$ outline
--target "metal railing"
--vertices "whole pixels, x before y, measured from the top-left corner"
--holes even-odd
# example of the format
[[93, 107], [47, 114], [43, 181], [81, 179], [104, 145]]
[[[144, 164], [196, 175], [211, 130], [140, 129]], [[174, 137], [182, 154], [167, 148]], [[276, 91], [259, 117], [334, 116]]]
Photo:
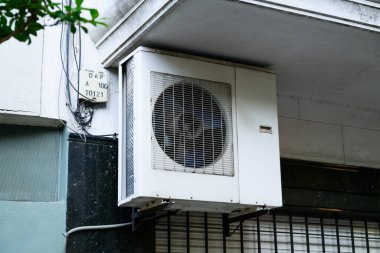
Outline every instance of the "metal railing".
[[230, 225], [231, 237], [223, 236], [223, 228], [222, 215], [218, 214], [185, 212], [175, 215], [168, 216], [159, 220], [156, 226], [156, 252], [263, 252], [286, 253], [305, 252], [309, 253], [320, 252], [324, 253], [333, 252], [346, 252], [361, 253], [380, 252], [380, 231], [379, 222], [371, 220], [334, 216], [321, 214], [317, 215], [304, 215], [289, 213], [274, 213], [243, 221], [239, 221]]

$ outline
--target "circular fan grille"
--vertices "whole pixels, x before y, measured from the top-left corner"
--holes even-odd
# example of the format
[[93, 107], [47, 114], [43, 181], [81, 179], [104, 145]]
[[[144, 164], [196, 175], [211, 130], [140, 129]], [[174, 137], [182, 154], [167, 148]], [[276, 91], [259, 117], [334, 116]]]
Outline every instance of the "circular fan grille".
[[198, 85], [185, 83], [171, 85], [162, 92], [157, 99], [154, 105], [152, 118], [154, 134], [159, 145], [164, 152], [173, 160], [177, 163], [186, 167], [197, 168], [205, 167], [216, 162], [223, 152], [226, 140], [226, 124], [223, 111], [216, 99], [210, 92]]

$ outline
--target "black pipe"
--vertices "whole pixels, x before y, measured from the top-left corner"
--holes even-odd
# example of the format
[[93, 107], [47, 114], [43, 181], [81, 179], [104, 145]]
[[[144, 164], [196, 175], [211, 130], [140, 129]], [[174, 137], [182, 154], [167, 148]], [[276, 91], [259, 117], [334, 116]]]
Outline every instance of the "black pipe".
[[169, 214], [167, 217], [167, 243], [168, 253], [172, 252], [171, 251], [171, 217]]
[[367, 253], [370, 253], [369, 242], [368, 230], [368, 226], [367, 221], [364, 221], [365, 227], [365, 233], [366, 243]]
[[206, 211], [204, 214], [204, 229], [205, 245], [205, 253], [208, 253], [208, 216]]
[[240, 249], [241, 253], [244, 253], [244, 234], [243, 225], [243, 221], [240, 221], [240, 226], [239, 224], [240, 230]]
[[355, 253], [355, 249], [354, 234], [353, 225], [353, 221], [354, 220], [350, 219], [350, 223], [351, 239], [352, 249], [352, 253]]
[[190, 231], [189, 212], [186, 212], [186, 233], [187, 249], [187, 253], [190, 253]]
[[261, 253], [261, 247], [260, 232], [260, 217], [257, 217], [257, 239], [258, 253]]
[[291, 253], [294, 253], [294, 244], [293, 231], [293, 227], [292, 216], [293, 215], [289, 214], [289, 224], [290, 232], [291, 248]]
[[277, 236], [277, 228], [276, 219], [276, 215], [277, 214], [273, 213], [273, 233], [274, 239], [275, 249], [275, 253], [278, 253]]
[[325, 250], [325, 239], [324, 230], [323, 217], [320, 218], [321, 231], [322, 247], [322, 251], [323, 253], [327, 252]]
[[340, 253], [340, 246], [339, 231], [339, 225], [338, 220], [336, 217], [335, 219], [336, 235], [337, 243], [337, 247], [338, 253]]
[[308, 218], [309, 217], [305, 216], [305, 227], [306, 237], [307, 253], [310, 253], [310, 249], [309, 234], [309, 229], [308, 222]]

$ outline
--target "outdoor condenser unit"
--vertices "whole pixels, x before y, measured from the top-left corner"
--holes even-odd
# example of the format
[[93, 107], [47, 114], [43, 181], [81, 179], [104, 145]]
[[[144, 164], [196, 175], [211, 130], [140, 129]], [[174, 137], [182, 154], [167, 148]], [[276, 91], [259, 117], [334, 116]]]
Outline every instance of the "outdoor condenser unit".
[[269, 208], [282, 205], [275, 75], [270, 72], [256, 69], [252, 67], [161, 51], [140, 47], [120, 63], [120, 82], [119, 195], [119, 205], [142, 208], [149, 208], [162, 203], [169, 203], [165, 208], [172, 209], [229, 213], [238, 210], [265, 206]]

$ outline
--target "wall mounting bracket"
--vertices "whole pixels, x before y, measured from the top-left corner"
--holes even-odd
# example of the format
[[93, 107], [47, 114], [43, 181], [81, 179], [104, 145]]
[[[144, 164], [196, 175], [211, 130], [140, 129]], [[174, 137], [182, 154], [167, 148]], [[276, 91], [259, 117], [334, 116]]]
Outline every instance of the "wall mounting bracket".
[[158, 215], [157, 216], [155, 212], [164, 210], [169, 206], [175, 202], [173, 202], [169, 200], [165, 200], [161, 199], [156, 201], [155, 201], [146, 206], [142, 208], [132, 208], [131, 218], [132, 222], [132, 231], [134, 231], [145, 221], [159, 218], [177, 213], [176, 211], [168, 212], [164, 214]]
[[230, 231], [230, 224], [237, 222], [244, 222], [244, 221], [249, 219], [258, 217], [269, 213], [270, 211], [270, 209], [265, 209], [265, 207], [262, 209], [257, 210], [246, 212], [245, 212], [242, 214], [235, 215], [231, 217], [229, 216], [232, 214], [223, 214], [222, 220], [223, 222], [223, 235], [224, 237], [228, 237], [232, 236], [233, 232]]

